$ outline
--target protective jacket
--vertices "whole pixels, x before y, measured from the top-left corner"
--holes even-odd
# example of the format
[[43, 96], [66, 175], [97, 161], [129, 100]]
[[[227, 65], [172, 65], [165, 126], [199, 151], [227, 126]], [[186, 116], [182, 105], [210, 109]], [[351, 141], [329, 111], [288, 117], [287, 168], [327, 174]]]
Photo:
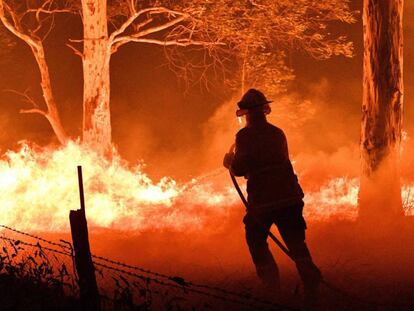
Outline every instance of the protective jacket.
[[255, 123], [240, 130], [236, 136], [236, 145], [235, 154], [230, 168], [232, 173], [236, 176], [244, 176], [247, 180], [248, 203], [250, 208], [259, 211], [264, 211], [272, 209], [277, 209], [301, 203], [304, 195], [294, 171], [289, 157], [286, 137], [283, 131], [277, 127], [264, 120]]

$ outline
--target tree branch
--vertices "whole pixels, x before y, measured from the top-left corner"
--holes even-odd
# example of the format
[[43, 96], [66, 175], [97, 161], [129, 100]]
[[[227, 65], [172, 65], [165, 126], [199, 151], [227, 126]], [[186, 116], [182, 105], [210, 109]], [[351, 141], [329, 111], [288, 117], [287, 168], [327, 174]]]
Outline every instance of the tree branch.
[[9, 92], [15, 94], [16, 94], [24, 98], [24, 101], [32, 105], [33, 107], [34, 108], [24, 109], [20, 109], [19, 113], [37, 113], [42, 115], [46, 117], [48, 117], [48, 113], [45, 111], [39, 108], [38, 104], [33, 100], [33, 98], [28, 95], [28, 90], [21, 92], [14, 90], [10, 89], [6, 89], [5, 92]]
[[53, 5], [55, 1], [53, 0], [46, 0], [40, 7], [32, 9], [27, 9], [24, 14], [35, 13], [37, 21], [40, 23], [40, 14], [42, 13], [46, 14], [65, 13], [74, 13], [75, 11], [68, 8], [61, 8], [63, 9], [57, 8], [52, 8]]
[[48, 14], [63, 13], [68, 13], [73, 14], [74, 12], [73, 10], [67, 9], [54, 9], [48, 10], [50, 9], [37, 8], [39, 9], [30, 9], [26, 10], [25, 14], [34, 13], [36, 13], [37, 17], [40, 13]]
[[42, 115], [47, 118], [48, 118], [48, 116], [47, 112], [44, 111], [38, 108], [31, 108], [29, 109], [22, 109], [21, 108], [20, 113], [25, 114], [36, 113]]
[[5, 89], [4, 92], [7, 92], [18, 95], [24, 98], [25, 102], [26, 102], [33, 105], [33, 107], [38, 107], [37, 103], [33, 100], [33, 98], [28, 95], [29, 89], [27, 89], [23, 92], [21, 92], [11, 89]]
[[168, 9], [164, 7], [155, 7], [151, 8], [143, 9], [137, 12], [134, 10], [132, 15], [122, 24], [120, 28], [116, 30], [110, 35], [109, 40], [109, 44], [113, 44], [116, 37], [124, 33], [127, 28], [134, 23], [134, 21], [140, 17], [142, 15], [146, 13], [153, 14], [160, 14], [164, 13], [169, 14], [173, 16], [178, 15], [187, 15], [187, 13], [180, 12]]
[[137, 38], [133, 36], [122, 36], [123, 40], [118, 42], [112, 46], [111, 52], [114, 53], [123, 45], [130, 42], [146, 43], [159, 45], [162, 46], [182, 46], [182, 47], [194, 45], [195, 46], [207, 46], [224, 45], [224, 43], [218, 42], [213, 42], [199, 41], [187, 39], [167, 40], [162, 40], [147, 38]]
[[[155, 26], [131, 35], [133, 37], [137, 38], [142, 37], [146, 35], [161, 31], [169, 28], [174, 25], [179, 23], [186, 19], [190, 15], [184, 15], [179, 17], [164, 24], [157, 26]], [[123, 41], [121, 40], [125, 37], [117, 37], [113, 42], [113, 43], [117, 44], [117, 41]]]
[[[16, 36], [27, 43], [30, 46], [34, 49], [37, 50], [39, 49], [39, 42], [38, 42], [34, 39], [28, 35], [22, 32], [19, 28], [20, 28], [17, 24], [17, 19], [15, 15], [12, 10], [10, 10], [7, 6], [7, 3], [5, 6], [4, 0], [0, 0], [0, 19], [6, 28]], [[13, 25], [6, 16], [5, 11], [5, 7], [7, 7], [7, 12], [11, 16], [13, 20]]]
[[77, 55], [83, 59], [84, 57], [83, 53], [81, 52], [76, 48], [72, 45], [68, 43], [66, 43], [66, 47], [67, 46], [73, 51], [75, 55]]

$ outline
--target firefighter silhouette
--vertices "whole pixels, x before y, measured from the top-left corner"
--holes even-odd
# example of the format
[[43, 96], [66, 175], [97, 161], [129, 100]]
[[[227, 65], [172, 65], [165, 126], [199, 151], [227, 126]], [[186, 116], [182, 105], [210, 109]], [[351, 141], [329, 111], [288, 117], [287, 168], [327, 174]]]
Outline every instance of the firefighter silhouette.
[[286, 136], [282, 130], [268, 122], [266, 116], [271, 112], [270, 103], [262, 93], [255, 89], [249, 89], [238, 103], [239, 110], [237, 110], [236, 116], [246, 116], [246, 126], [238, 132], [236, 136], [235, 151], [226, 154], [222, 163], [234, 176], [243, 176], [247, 179], [248, 209], [244, 218], [246, 241], [258, 276], [269, 291], [276, 296], [280, 294], [280, 279], [277, 265], [268, 247], [267, 240], [270, 227], [275, 223], [296, 264], [297, 269], [304, 286], [305, 300], [305, 305], [313, 305], [317, 299], [318, 288], [322, 278], [319, 270], [313, 262], [308, 248], [305, 241], [306, 224], [302, 214], [304, 205], [303, 200], [304, 195], [294, 171], [289, 157]]

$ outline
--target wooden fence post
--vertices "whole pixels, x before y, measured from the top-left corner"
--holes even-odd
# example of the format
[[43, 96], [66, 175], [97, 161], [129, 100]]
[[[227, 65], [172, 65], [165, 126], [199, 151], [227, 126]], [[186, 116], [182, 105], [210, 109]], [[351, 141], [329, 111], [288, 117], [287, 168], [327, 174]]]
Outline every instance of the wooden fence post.
[[83, 186], [82, 171], [81, 166], [78, 166], [78, 176], [81, 208], [78, 210], [71, 210], [69, 215], [72, 239], [74, 248], [76, 269], [78, 276], [78, 280], [80, 291], [80, 299], [83, 310], [100, 310], [100, 301], [98, 288], [95, 275], [95, 271], [91, 255], [88, 235], [88, 231], [85, 210], [85, 206]]

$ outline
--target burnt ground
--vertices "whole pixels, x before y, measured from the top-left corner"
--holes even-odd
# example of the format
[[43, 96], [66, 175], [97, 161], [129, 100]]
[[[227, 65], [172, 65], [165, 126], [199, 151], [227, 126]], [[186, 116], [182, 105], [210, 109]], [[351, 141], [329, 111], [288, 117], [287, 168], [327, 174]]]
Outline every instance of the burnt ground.
[[[333, 290], [323, 286], [322, 293], [325, 310], [414, 310], [414, 219], [407, 218], [397, 223], [383, 227], [377, 224], [362, 224], [354, 221], [334, 220], [323, 222], [308, 222], [307, 239], [315, 261], [320, 266], [326, 280], [340, 290]], [[217, 220], [201, 227], [199, 231], [184, 232], [164, 231], [127, 232], [112, 230], [90, 229], [92, 251], [97, 254], [175, 276], [177, 275], [194, 282], [203, 283], [268, 298], [256, 278], [244, 240], [241, 212], [236, 212], [221, 222]], [[286, 256], [273, 245], [270, 245], [280, 267], [284, 294], [281, 302], [300, 308], [301, 290], [295, 268]], [[49, 235], [49, 237], [71, 239], [68, 235]], [[229, 306], [228, 310], [240, 310]], [[209, 301], [214, 307], [215, 299]]]

